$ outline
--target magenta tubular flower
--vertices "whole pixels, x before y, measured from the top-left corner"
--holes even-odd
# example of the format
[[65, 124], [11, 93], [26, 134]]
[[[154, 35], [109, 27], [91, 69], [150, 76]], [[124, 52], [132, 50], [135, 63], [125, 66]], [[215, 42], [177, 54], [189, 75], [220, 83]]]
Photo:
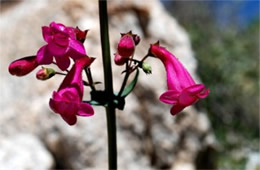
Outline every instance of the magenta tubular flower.
[[95, 113], [91, 105], [82, 102], [83, 94], [83, 89], [82, 72], [83, 68], [88, 67], [94, 60], [94, 58], [84, 57], [82, 58], [77, 60], [72, 68], [63, 81], [59, 88], [57, 92], [55, 91], [54, 90], [53, 95], [49, 103], [51, 109], [56, 113], [60, 114], [65, 121], [70, 125], [74, 125], [75, 124], [77, 120], [77, 116], [91, 116]]
[[160, 59], [163, 63], [166, 69], [167, 75], [167, 79], [168, 91], [164, 92], [160, 97], [160, 100], [165, 103], [169, 104], [173, 104], [173, 107], [171, 109], [171, 115], [175, 115], [181, 111], [186, 107], [193, 104], [199, 100], [199, 99], [207, 97], [209, 93], [209, 89], [206, 89], [204, 85], [202, 84], [196, 84], [193, 79], [188, 72], [175, 56], [169, 52], [169, 51], [162, 47], [161, 47], [158, 42], [157, 44], [152, 44], [149, 50], [152, 55]]
[[42, 65], [47, 64], [51, 64], [53, 60], [53, 57], [55, 57], [56, 62], [58, 66], [61, 70], [65, 70], [69, 67], [70, 63], [70, 61], [69, 57], [70, 57], [76, 60], [77, 59], [82, 57], [86, 55], [85, 49], [82, 43], [76, 39], [76, 29], [71, 27], [67, 27], [62, 24], [58, 24], [58, 23], [53, 22], [48, 26], [50, 27], [44, 26], [42, 28], [42, 32], [44, 40], [49, 44], [45, 45], [38, 50], [37, 55], [37, 59], [38, 63]]
[[133, 38], [133, 35], [130, 31], [129, 33], [123, 34], [121, 34], [122, 36], [118, 44], [118, 49], [117, 47], [118, 53], [119, 55], [125, 58], [127, 58], [131, 56], [132, 55], [133, 55], [135, 48], [135, 42]]
[[9, 70], [10, 74], [18, 76], [22, 76], [26, 75], [32, 71], [39, 65], [36, 60], [36, 56], [28, 56], [30, 57], [26, 57], [13, 61], [9, 66]]

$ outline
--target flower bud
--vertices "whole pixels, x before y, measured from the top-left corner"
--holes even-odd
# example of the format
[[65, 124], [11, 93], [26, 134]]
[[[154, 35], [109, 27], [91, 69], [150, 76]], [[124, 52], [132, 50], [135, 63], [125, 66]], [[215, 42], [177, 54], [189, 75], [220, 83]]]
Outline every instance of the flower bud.
[[36, 60], [36, 56], [28, 56], [30, 57], [25, 57], [14, 61], [10, 64], [8, 70], [9, 68], [9, 73], [13, 75], [19, 76], [23, 76], [29, 73], [35, 69], [38, 65], [38, 64]]
[[152, 73], [152, 69], [150, 65], [146, 63], [143, 62], [142, 67], [143, 71], [147, 74], [151, 74]]
[[140, 36], [139, 36], [136, 34], [133, 35], [134, 39], [133, 37], [135, 44], [136, 45], [138, 45], [140, 41]]
[[129, 33], [123, 34], [122, 35], [122, 36], [118, 44], [118, 49], [117, 47], [118, 53], [119, 55], [125, 58], [127, 58], [131, 56], [132, 55], [133, 55], [135, 48], [135, 44], [132, 33], [130, 31]]
[[76, 35], [76, 39], [82, 43], [84, 43], [84, 41], [85, 41], [88, 30], [83, 30], [85, 31], [80, 30], [77, 26], [75, 30]]
[[115, 58], [114, 56], [114, 61], [116, 65], [124, 65], [126, 63], [127, 59], [125, 58], [124, 58], [117, 53], [114, 54]]
[[39, 70], [36, 74], [36, 78], [39, 80], [46, 80], [54, 76], [55, 74], [55, 70], [51, 68], [49, 68], [41, 67], [43, 68]]

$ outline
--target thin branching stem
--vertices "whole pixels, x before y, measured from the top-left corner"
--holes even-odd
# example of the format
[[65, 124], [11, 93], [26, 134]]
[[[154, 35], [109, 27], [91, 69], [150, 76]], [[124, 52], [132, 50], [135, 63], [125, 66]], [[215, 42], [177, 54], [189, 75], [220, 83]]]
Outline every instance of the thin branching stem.
[[104, 76], [105, 92], [108, 98], [108, 102], [106, 107], [107, 121], [108, 143], [108, 151], [109, 169], [117, 169], [117, 151], [116, 130], [116, 122], [115, 107], [113, 103], [114, 96], [113, 87], [112, 71], [111, 64], [110, 49], [109, 38], [108, 31], [109, 33], [108, 23], [107, 2], [106, 0], [99, 0], [99, 6], [100, 28], [101, 42], [102, 48], [103, 68], [104, 72]]

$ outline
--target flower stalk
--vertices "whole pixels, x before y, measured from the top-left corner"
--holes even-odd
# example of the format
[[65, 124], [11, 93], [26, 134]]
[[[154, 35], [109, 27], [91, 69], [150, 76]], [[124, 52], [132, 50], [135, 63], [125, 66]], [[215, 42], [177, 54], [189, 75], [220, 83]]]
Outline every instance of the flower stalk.
[[99, 7], [100, 27], [101, 43], [102, 47], [102, 51], [103, 65], [104, 75], [105, 93], [107, 94], [108, 98], [108, 102], [106, 108], [107, 121], [108, 143], [108, 151], [109, 169], [117, 169], [117, 152], [116, 131], [116, 122], [115, 107], [113, 103], [114, 96], [113, 87], [112, 70], [111, 65], [110, 48], [108, 30], [108, 20], [107, 5], [107, 1], [105, 0], [99, 0]]

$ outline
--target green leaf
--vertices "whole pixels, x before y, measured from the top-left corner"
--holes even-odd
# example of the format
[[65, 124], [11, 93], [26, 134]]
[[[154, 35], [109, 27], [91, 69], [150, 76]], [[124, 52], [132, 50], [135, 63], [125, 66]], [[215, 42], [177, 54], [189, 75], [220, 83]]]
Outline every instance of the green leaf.
[[101, 106], [102, 104], [97, 101], [92, 100], [90, 101], [83, 101], [91, 105], [96, 106]]
[[139, 69], [137, 69], [136, 74], [134, 78], [129, 85], [125, 87], [121, 95], [121, 97], [125, 98], [127, 95], [131, 93], [135, 86], [137, 82], [139, 74]]

